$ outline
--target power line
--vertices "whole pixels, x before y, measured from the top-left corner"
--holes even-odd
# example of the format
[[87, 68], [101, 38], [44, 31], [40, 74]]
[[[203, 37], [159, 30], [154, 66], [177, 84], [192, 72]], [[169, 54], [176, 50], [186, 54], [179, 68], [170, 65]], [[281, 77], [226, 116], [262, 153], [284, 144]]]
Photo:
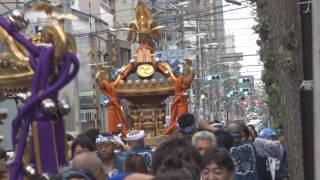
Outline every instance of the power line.
[[[243, 17], [241, 18], [237, 18], [221, 19], [205, 20], [197, 20], [200, 21], [204, 21], [202, 22], [209, 21], [230, 21], [245, 20], [250, 20], [250, 19], [254, 20], [253, 18], [255, 17]], [[32, 22], [28, 24], [33, 25], [38, 25], [42, 23], [46, 23], [49, 21], [45, 20], [44, 21]], [[73, 26], [73, 28], [84, 27], [83, 25], [79, 26]], [[251, 29], [249, 28], [242, 28], [245, 29]], [[228, 29], [231, 30], [233, 29]]]
[[[227, 12], [235, 11], [241, 9], [247, 8], [249, 6], [246, 6], [242, 7], [229, 10], [216, 13], [210, 14], [212, 15], [219, 14]], [[103, 33], [108, 32], [110, 31], [107, 30], [101, 30], [103, 31], [98, 31], [91, 34]], [[171, 21], [173, 22], [168, 22], [161, 24], [159, 22], [159, 26], [160, 25], [176, 22], [177, 21]], [[184, 19], [183, 18], [184, 22], [186, 20], [190, 20], [195, 17], [190, 17], [192, 18]], [[197, 16], [200, 17], [204, 17], [202, 16]], [[204, 15], [207, 16], [209, 15]], [[85, 32], [84, 35], [86, 34]]]
[[[191, 15], [200, 14], [204, 12], [211, 11], [211, 10], [222, 9], [223, 11], [223, 7], [226, 7], [230, 5], [228, 3], [227, 5], [217, 6], [213, 8], [203, 9], [199, 10], [198, 9], [199, 8], [193, 8], [198, 10], [199, 11], [195, 11], [195, 13], [193, 12], [190, 14], [182, 14], [185, 16]], [[245, 1], [241, 1], [240, 3], [245, 2], [247, 1], [245, 0]], [[163, 17], [166, 18], [168, 18], [168, 16]], [[245, 6], [248, 7], [250, 6]], [[227, 12], [226, 10], [225, 12]]]
[[244, 18], [234, 18], [224, 19], [220, 19], [206, 20], [197, 20], [200, 21], [229, 21], [244, 20], [255, 20], [253, 18], [255, 17], [246, 17]]
[[[236, 28], [228, 29], [222, 28], [216, 29], [214, 29], [219, 31], [220, 30], [230, 31], [233, 30], [241, 31], [239, 30], [247, 30], [245, 31], [250, 30], [251, 30], [253, 29], [249, 27], [247, 28]], [[77, 28], [80, 27], [84, 27], [82, 26], [73, 26], [74, 29], [77, 29], [75, 30], [79, 32], [83, 31], [82, 32], [86, 29], [89, 29], [87, 28]], [[233, 32], [229, 32], [231, 33], [225, 33], [228, 34], [233, 34]], [[169, 26], [168, 29], [171, 29]], [[210, 31], [209, 29], [208, 31]], [[188, 30], [187, 32], [189, 32]], [[204, 32], [206, 32], [205, 30]]]
[[[213, 8], [204, 9], [198, 10], [199, 8], [197, 7], [190, 9], [194, 11], [187, 10], [187, 13], [191, 13], [189, 14], [184, 14], [184, 16], [199, 14], [200, 14], [204, 12], [218, 9], [223, 9], [223, 7], [227, 7], [231, 5], [227, 4], [228, 5], [217, 6]], [[119, 12], [133, 10], [135, 10], [135, 8], [128, 8], [130, 9], [125, 9], [116, 11], [116, 13]], [[96, 14], [92, 13], [92, 15], [98, 15], [107, 14], [111, 14], [107, 12], [108, 13], [98, 13]], [[158, 8], [162, 10], [166, 10], [170, 11], [166, 8]], [[246, 2], [249, 0], [243, 0], [245, 1], [241, 1], [240, 3]], [[167, 4], [165, 1], [163, 4]], [[167, 16], [163, 18], [168, 18], [168, 16]], [[91, 9], [94, 10], [99, 10], [97, 9]], [[172, 16], [176, 16], [178, 15], [174, 15]], [[90, 12], [85, 12], [88, 13]]]
[[[249, 6], [246, 6], [238, 8], [225, 11], [217, 12], [211, 14], [207, 14], [200, 16], [197, 17], [202, 17], [212, 15], [218, 14], [226, 12], [234, 11], [240, 9], [242, 9], [247, 7]], [[210, 20], [198, 20], [201, 21], [223, 21], [227, 20], [227, 21], [231, 20], [229, 21], [237, 20], [241, 20], [241, 18], [237, 19], [228, 19], [222, 20], [224, 19]], [[210, 11], [215, 9], [219, 9], [219, 8], [227, 6], [228, 5], [223, 5], [225, 6], [216, 7], [212, 9], [210, 9], [199, 11], [198, 12], [202, 13], [208, 10], [210, 10]], [[162, 22], [162, 24], [166, 24], [167, 23], [167, 24], [176, 22], [177, 21], [173, 21], [171, 22]], [[190, 18], [186, 18], [183, 20], [190, 20], [195, 17], [188, 17]], [[90, 13], [91, 18], [94, 14]], [[29, 23], [32, 24], [38, 24], [39, 22], [35, 23]], [[242, 20], [248, 19], [246, 18], [242, 18]], [[97, 32], [100, 33], [100, 32], [101, 31]], [[194, 15], [196, 15], [195, 13]]]
[[[197, 18], [202, 17], [210, 16], [213, 15], [222, 14], [228, 12], [230, 12], [246, 8], [248, 8], [248, 6], [245, 6], [241, 7], [233, 9], [220, 12], [216, 13], [207, 14], [205, 15], [197, 16]], [[165, 21], [158, 24], [161, 25], [170, 23], [174, 23], [177, 21]], [[185, 18], [182, 20], [186, 21], [184, 20], [189, 20], [193, 18], [194, 18], [196, 17], [191, 17], [189, 18]]]

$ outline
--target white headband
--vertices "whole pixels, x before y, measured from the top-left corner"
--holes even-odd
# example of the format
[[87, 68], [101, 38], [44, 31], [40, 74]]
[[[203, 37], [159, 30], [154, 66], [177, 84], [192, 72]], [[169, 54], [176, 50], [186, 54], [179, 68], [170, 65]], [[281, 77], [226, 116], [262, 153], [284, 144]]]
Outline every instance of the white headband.
[[214, 123], [210, 125], [213, 127], [218, 126], [222, 126], [222, 124], [220, 123]]
[[125, 143], [124, 145], [124, 142], [121, 140], [122, 139], [117, 136], [112, 137], [114, 138], [114, 142], [124, 147]]
[[115, 143], [115, 139], [111, 136], [105, 136], [99, 135], [97, 139], [96, 137], [96, 144], [105, 143], [110, 142]]
[[140, 130], [139, 133], [131, 135], [130, 134], [129, 132], [127, 135], [127, 141], [136, 141], [144, 138], [145, 132], [144, 134], [144, 130]]

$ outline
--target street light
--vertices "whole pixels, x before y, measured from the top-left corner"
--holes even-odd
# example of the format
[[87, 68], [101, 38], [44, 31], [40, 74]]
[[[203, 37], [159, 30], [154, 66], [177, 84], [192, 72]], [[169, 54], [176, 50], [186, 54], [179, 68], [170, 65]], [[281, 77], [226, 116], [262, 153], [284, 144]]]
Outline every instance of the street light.
[[201, 37], [203, 37], [208, 34], [206, 33], [202, 33], [204, 32], [195, 34], [195, 36], [203, 38]]

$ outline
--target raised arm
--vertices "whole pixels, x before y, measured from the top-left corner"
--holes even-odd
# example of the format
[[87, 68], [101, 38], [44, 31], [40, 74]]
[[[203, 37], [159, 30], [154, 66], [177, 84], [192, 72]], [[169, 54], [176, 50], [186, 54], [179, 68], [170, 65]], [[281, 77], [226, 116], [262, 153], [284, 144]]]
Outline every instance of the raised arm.
[[284, 148], [280, 141], [272, 141], [260, 138], [256, 138], [253, 143], [254, 146], [258, 155], [262, 157], [269, 157], [281, 159], [283, 156], [284, 152]]
[[116, 87], [120, 84], [120, 81], [126, 78], [131, 71], [133, 67], [133, 66], [131, 63], [127, 65], [122, 68], [120, 74], [117, 78], [114, 83]]

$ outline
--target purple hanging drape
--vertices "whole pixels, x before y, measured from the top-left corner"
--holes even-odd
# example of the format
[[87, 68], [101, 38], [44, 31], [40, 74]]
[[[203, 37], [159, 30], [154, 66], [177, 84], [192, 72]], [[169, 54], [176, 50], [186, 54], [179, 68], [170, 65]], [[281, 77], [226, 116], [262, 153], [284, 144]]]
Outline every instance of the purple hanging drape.
[[30, 53], [30, 64], [34, 72], [32, 91], [31, 96], [20, 110], [12, 123], [12, 143], [15, 150], [15, 159], [11, 167], [10, 174], [10, 180], [22, 179], [23, 175], [23, 157], [30, 126], [32, 127], [33, 141], [33, 147], [32, 152], [34, 152], [35, 164], [37, 173], [57, 173], [59, 166], [67, 164], [64, 122], [61, 114], [58, 112], [54, 115], [42, 112], [41, 107], [42, 100], [49, 98], [54, 101], [57, 106], [58, 102], [58, 91], [70, 82], [77, 73], [79, 69], [79, 62], [75, 54], [68, 52], [55, 64], [53, 62], [54, 47], [43, 47], [34, 45], [20, 34], [14, 26], [10, 24], [2, 17], [0, 17], [0, 25], [14, 38], [23, 45], [25, 46]]

